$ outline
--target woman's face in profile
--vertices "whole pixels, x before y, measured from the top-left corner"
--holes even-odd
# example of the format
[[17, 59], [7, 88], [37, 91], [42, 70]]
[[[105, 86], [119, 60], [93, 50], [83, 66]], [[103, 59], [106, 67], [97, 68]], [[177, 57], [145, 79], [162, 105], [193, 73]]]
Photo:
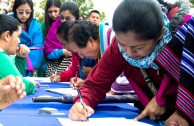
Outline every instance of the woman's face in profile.
[[11, 35], [9, 35], [9, 40], [7, 44], [7, 47], [5, 51], [10, 55], [15, 55], [16, 53], [17, 48], [19, 43], [20, 43], [20, 38], [19, 37], [21, 34], [21, 27], [19, 26], [18, 30], [13, 32], [13, 34]]

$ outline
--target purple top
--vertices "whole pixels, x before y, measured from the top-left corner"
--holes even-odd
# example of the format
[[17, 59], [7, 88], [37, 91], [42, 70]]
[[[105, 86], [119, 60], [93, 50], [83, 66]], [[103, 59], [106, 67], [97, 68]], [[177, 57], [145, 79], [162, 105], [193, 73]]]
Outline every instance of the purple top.
[[52, 25], [49, 30], [46, 36], [46, 38], [44, 42], [44, 54], [46, 58], [50, 53], [56, 49], [62, 49], [63, 47], [63, 46], [60, 42], [57, 37], [57, 30], [59, 26], [60, 26], [62, 22], [61, 21], [59, 17]]

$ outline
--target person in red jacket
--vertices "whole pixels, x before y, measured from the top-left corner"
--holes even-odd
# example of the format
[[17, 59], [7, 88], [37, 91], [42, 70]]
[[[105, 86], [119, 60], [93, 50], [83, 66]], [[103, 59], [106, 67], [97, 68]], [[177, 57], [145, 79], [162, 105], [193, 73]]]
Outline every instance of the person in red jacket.
[[[177, 84], [174, 79], [168, 77], [168, 76], [154, 61], [161, 49], [170, 41], [171, 37], [170, 31], [168, 29], [168, 21], [166, 15], [162, 13], [158, 6], [160, 5], [155, 0], [147, 1], [142, 0], [132, 1], [126, 0], [121, 3], [116, 10], [114, 14], [113, 21], [113, 29], [116, 33], [117, 41], [115, 38], [111, 44], [106, 50], [99, 63], [93, 68], [85, 82], [80, 89], [83, 96], [83, 99], [86, 104], [87, 112], [87, 116], [89, 116], [93, 113], [96, 106], [105, 96], [111, 87], [111, 83], [113, 83], [117, 76], [123, 72], [126, 77], [131, 83], [132, 88], [134, 89], [140, 100], [145, 107], [145, 109], [139, 117], [135, 118], [138, 120], [142, 118], [142, 115], [147, 116], [154, 120], [159, 116], [166, 118], [176, 110], [174, 109], [177, 90]], [[94, 33], [87, 34], [88, 31], [76, 30], [73, 28], [77, 27], [77, 22], [72, 23], [72, 29], [70, 29], [68, 35], [64, 39], [67, 43], [66, 48], [71, 51], [77, 53], [82, 57], [91, 57], [90, 49], [93, 45], [100, 38], [94, 38], [95, 29], [93, 31]], [[86, 116], [81, 111], [82, 107], [79, 102], [79, 98], [75, 98], [75, 103], [72, 108], [69, 112], [70, 119], [75, 120], [87, 120]], [[147, 84], [143, 75], [142, 70], [147, 73], [150, 77], [153, 83], [155, 88], [149, 88]], [[119, 15], [125, 12], [136, 12], [129, 15]], [[142, 5], [140, 8], [135, 6], [131, 7], [131, 5]], [[153, 17], [151, 23], [149, 16]], [[151, 7], [154, 11], [150, 9]], [[81, 112], [82, 114], [78, 113]]]
[[[169, 23], [166, 15], [161, 11], [159, 3], [155, 0], [126, 0], [121, 2], [115, 11], [113, 18], [113, 29], [116, 34], [116, 39], [114, 36], [111, 44], [109, 45], [101, 58], [99, 63], [92, 69], [83, 85], [80, 88], [87, 113], [83, 108], [78, 97], [75, 98], [75, 103], [69, 111], [69, 118], [72, 120], [85, 120], [94, 113], [94, 109], [101, 100], [105, 98], [106, 94], [110, 89], [112, 84], [119, 75], [123, 72], [141, 102], [145, 107], [142, 113], [134, 119], [139, 120], [147, 116], [154, 120], [159, 117], [164, 120], [168, 118], [175, 110], [175, 106], [177, 90], [177, 82], [166, 73], [164, 69], [160, 68], [158, 64], [154, 61], [160, 52], [169, 41], [172, 38], [169, 29]], [[72, 27], [68, 30], [63, 32], [68, 32], [63, 38], [63, 43], [67, 49], [79, 54], [80, 57], [92, 57], [96, 54], [99, 54], [100, 50], [93, 54], [91, 54], [91, 50], [95, 42], [99, 41], [100, 38], [96, 35], [95, 29], [91, 30], [82, 30], [82, 28], [75, 30], [78, 26], [78, 22], [67, 21], [66, 24]]]

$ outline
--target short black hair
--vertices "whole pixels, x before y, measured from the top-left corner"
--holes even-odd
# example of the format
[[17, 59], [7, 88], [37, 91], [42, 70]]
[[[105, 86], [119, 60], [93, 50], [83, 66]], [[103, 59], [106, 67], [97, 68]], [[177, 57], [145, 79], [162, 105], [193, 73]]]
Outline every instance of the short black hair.
[[91, 10], [89, 14], [88, 13], [88, 17], [90, 17], [92, 13], [96, 13], [100, 15], [101, 16], [100, 12], [97, 10]]
[[62, 39], [63, 37], [63, 40], [67, 41], [68, 39], [68, 33], [71, 28], [74, 24], [75, 22], [71, 20], [68, 20], [64, 22], [58, 27], [57, 31], [57, 35], [61, 37]]
[[99, 39], [99, 29], [97, 25], [91, 22], [90, 22], [83, 20], [73, 21], [69, 20], [64, 22], [59, 26], [59, 27], [57, 31], [57, 34], [61, 37], [68, 43], [72, 41], [74, 41], [80, 49], [81, 48], [85, 48], [87, 44], [89, 38], [91, 37], [95, 40]]

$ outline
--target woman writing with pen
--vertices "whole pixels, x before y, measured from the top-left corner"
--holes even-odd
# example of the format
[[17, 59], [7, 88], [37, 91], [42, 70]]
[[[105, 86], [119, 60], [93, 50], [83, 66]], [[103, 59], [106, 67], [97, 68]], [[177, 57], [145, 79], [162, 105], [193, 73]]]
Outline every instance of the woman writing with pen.
[[[83, 108], [78, 97], [75, 99], [75, 103], [69, 111], [69, 117], [73, 120], [87, 120], [87, 116], [91, 116], [94, 112], [96, 105], [100, 103], [101, 100], [105, 98], [106, 94], [110, 89], [112, 84], [119, 75], [123, 72], [126, 77], [129, 81], [131, 85], [141, 102], [145, 107], [140, 115], [135, 118], [137, 121], [147, 116], [152, 120], [159, 118], [164, 121], [175, 111], [175, 105], [177, 90], [177, 82], [155, 62], [155, 59], [164, 47], [171, 39], [171, 34], [168, 28], [168, 20], [165, 14], [161, 11], [159, 3], [155, 0], [123, 0], [114, 12], [113, 21], [113, 29], [116, 35], [112, 42], [106, 50], [99, 63], [92, 69], [83, 85], [80, 88], [83, 100], [86, 106], [87, 112], [83, 110]], [[90, 50], [93, 45], [98, 39], [93, 38], [93, 34], [89, 34], [88, 39], [86, 36], [87, 31], [80, 31], [80, 35], [76, 33], [79, 31], [74, 29], [79, 26], [79, 22], [72, 22], [71, 27], [63, 41], [66, 47], [73, 52], [77, 53], [82, 57], [90, 57], [91, 55]], [[143, 70], [150, 77], [150, 81], [154, 84], [151, 88], [148, 86], [141, 70]], [[156, 92], [152, 92], [155, 87]], [[71, 22], [65, 22], [66, 24]], [[78, 41], [78, 37], [81, 41]], [[161, 121], [157, 123], [163, 122]]]

